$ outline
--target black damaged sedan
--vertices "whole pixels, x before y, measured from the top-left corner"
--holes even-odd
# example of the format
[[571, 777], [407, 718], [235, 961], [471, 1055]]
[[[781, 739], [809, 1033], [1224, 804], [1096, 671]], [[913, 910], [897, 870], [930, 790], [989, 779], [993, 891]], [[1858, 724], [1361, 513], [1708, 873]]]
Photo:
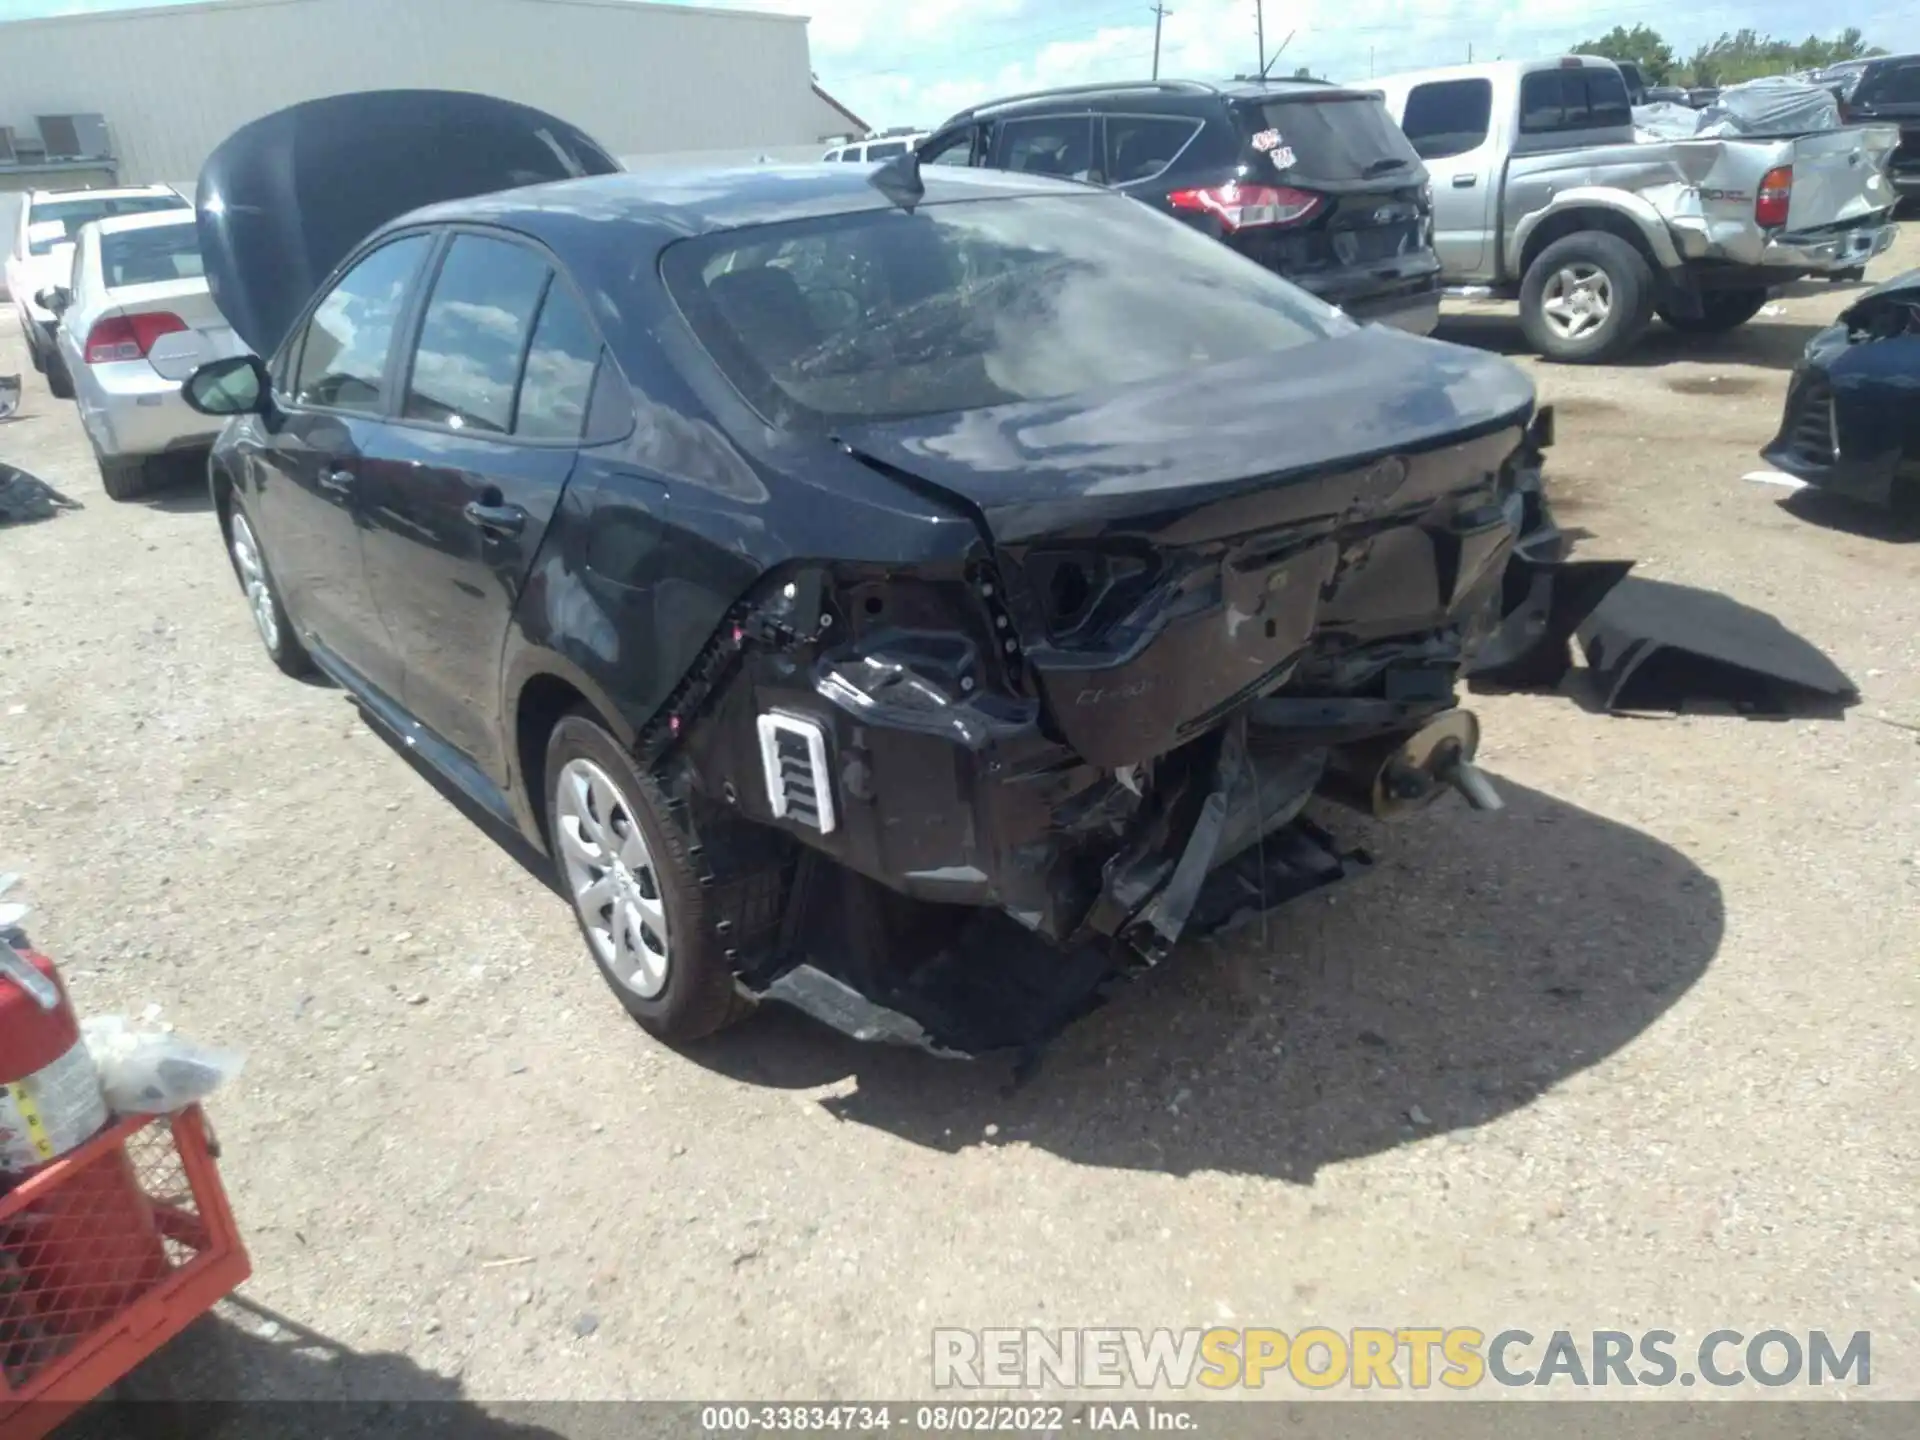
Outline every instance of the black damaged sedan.
[[266, 650], [285, 672], [323, 671], [480, 807], [546, 853], [611, 988], [646, 1028], [676, 1041], [710, 1033], [758, 998], [788, 1000], [855, 1034], [964, 1053], [1035, 1045], [1172, 946], [1338, 878], [1358, 862], [1301, 812], [1319, 794], [1392, 819], [1450, 791], [1497, 809], [1455, 691], [1469, 668], [1522, 667], [1584, 616], [1538, 488], [1547, 425], [1527, 380], [1507, 361], [1351, 320], [1178, 222], [1091, 186], [902, 163], [658, 176], [626, 175], [592, 140], [549, 116], [478, 96], [363, 94], [294, 107], [237, 132], [202, 173], [198, 218], [216, 300], [256, 354], [206, 367], [187, 384], [194, 405], [233, 417], [210, 462], [219, 521]]

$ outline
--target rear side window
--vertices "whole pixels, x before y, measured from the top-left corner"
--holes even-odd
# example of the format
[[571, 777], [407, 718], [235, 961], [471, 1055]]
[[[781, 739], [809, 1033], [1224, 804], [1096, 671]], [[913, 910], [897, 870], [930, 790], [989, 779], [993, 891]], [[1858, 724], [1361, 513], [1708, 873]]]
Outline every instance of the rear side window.
[[368, 254], [347, 272], [316, 308], [306, 332], [294, 398], [297, 403], [356, 412], [380, 413], [386, 405], [384, 379], [393, 337], [410, 288], [430, 247], [427, 235], [412, 235], [393, 241]]
[[1521, 131], [1525, 134], [1543, 134], [1630, 126], [1632, 122], [1626, 86], [1619, 72], [1611, 67], [1580, 67], [1534, 72], [1523, 77], [1521, 91]]
[[529, 344], [513, 433], [529, 439], [578, 441], [583, 432], [602, 350], [596, 331], [569, 288], [556, 277], [548, 291]]
[[1853, 98], [1856, 103], [1863, 105], [1903, 105], [1920, 104], [1920, 62], [1869, 68], [1858, 82]]
[[1379, 98], [1368, 96], [1256, 101], [1236, 106], [1243, 132], [1272, 168], [1300, 179], [1343, 181], [1374, 178], [1402, 182], [1421, 174], [1420, 158]]
[[1492, 83], [1484, 79], [1464, 79], [1415, 85], [1408, 96], [1402, 128], [1420, 158], [1430, 160], [1457, 156], [1479, 148], [1489, 138], [1492, 104]]
[[551, 270], [540, 256], [519, 245], [468, 234], [456, 234], [448, 248], [424, 314], [407, 390], [404, 417], [446, 425], [453, 429], [504, 435], [511, 430], [515, 390], [526, 342]]
[[1166, 170], [1199, 130], [1200, 121], [1174, 117], [1108, 116], [1105, 127], [1106, 141], [1105, 173], [1108, 183], [1118, 185], [1151, 179]]
[[197, 229], [191, 225], [169, 225], [101, 235], [100, 263], [104, 284], [109, 288], [160, 283], [203, 277], [204, 268], [197, 241]]
[[1039, 117], [1008, 120], [996, 127], [992, 168], [1081, 180], [1095, 179], [1095, 119], [1087, 115], [1064, 117]]

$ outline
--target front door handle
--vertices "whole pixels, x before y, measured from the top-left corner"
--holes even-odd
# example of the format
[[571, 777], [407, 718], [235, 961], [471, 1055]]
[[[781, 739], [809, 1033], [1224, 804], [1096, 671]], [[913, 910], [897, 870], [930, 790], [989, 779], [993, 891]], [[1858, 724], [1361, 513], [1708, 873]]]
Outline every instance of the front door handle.
[[347, 469], [328, 469], [322, 473], [320, 481], [322, 488], [338, 494], [349, 493], [354, 487], [356, 480], [355, 474]]
[[483, 504], [479, 502], [471, 502], [464, 507], [463, 513], [467, 521], [486, 532], [502, 534], [518, 534], [524, 527], [529, 514], [520, 506], [508, 504]]
[[1470, 173], [1455, 174], [1452, 178], [1451, 183], [1454, 188], [1463, 189], [1474, 188], [1477, 184], [1478, 176]]

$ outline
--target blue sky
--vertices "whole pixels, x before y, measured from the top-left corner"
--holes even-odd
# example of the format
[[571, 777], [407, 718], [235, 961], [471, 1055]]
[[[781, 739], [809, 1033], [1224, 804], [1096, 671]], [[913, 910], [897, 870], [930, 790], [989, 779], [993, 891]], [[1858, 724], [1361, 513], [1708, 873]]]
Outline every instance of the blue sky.
[[[932, 123], [958, 108], [998, 94], [1040, 86], [1146, 75], [1151, 67], [1154, 21], [1149, 0], [726, 0], [737, 7], [808, 14], [813, 62], [823, 85], [874, 124]], [[1722, 31], [1747, 26], [1784, 36], [1831, 34], [1856, 25], [1874, 42], [1895, 50], [1920, 50], [1920, 3], [1910, 0], [1836, 0], [1814, 7], [1791, 0], [1707, 1], [1690, 9], [1664, 0], [1267, 0], [1268, 49], [1294, 31], [1283, 65], [1305, 64], [1333, 79], [1350, 79], [1466, 60], [1470, 43], [1477, 58], [1551, 53], [1619, 24], [1654, 24], [1682, 55]], [[1255, 65], [1254, 0], [1169, 0], [1162, 50], [1162, 74], [1219, 77]], [[0, 0], [0, 19], [126, 7], [126, 0]]]

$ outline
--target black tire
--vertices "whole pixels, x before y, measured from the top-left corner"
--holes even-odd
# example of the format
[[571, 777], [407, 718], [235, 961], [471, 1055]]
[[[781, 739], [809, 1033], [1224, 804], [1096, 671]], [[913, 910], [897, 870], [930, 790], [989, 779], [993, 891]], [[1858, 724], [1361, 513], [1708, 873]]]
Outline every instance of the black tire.
[[1659, 309], [1660, 318], [1673, 329], [1688, 334], [1717, 334], [1731, 331], [1753, 319], [1767, 303], [1768, 291], [1763, 288], [1704, 291], [1700, 296], [1701, 313], [1697, 316], [1670, 313], [1666, 306]]
[[[1606, 231], [1584, 231], [1562, 238], [1545, 248], [1525, 273], [1520, 294], [1521, 322], [1529, 343], [1541, 356], [1561, 364], [1607, 364], [1623, 356], [1639, 342], [1651, 324], [1654, 302], [1653, 272], [1644, 257], [1627, 241]], [[1568, 338], [1555, 330], [1543, 311], [1544, 293], [1550, 281], [1561, 271], [1574, 267], [1591, 267], [1605, 277], [1610, 299], [1604, 320], [1578, 337]]]
[[667, 935], [655, 938], [664, 954], [665, 980], [651, 996], [626, 981], [604, 955], [579, 903], [572, 907], [590, 955], [620, 1002], [644, 1029], [665, 1042], [679, 1044], [702, 1038], [730, 1024], [753, 1007], [737, 994], [733, 970], [709, 905], [709, 892], [702, 884], [685, 837], [661, 791], [592, 715], [577, 711], [562, 718], [550, 734], [546, 747], [544, 800], [551, 851], [560, 888], [571, 899], [575, 893], [568, 869], [566, 826], [580, 827], [563, 813], [562, 785], [573, 783], [569, 765], [584, 761], [611, 781], [618, 804], [597, 818], [617, 836], [637, 820], [649, 863], [631, 870], [637, 884], [661, 903]]
[[34, 371], [44, 376], [47, 371], [47, 360], [38, 342], [30, 337], [36, 328], [31, 321], [26, 321], [25, 330], [28, 336], [27, 345], [30, 363]]
[[[230, 562], [248, 602], [261, 643], [275, 666], [289, 677], [299, 679], [314, 673], [315, 667], [281, 601], [279, 589], [258, 539], [258, 531], [242, 506], [234, 498], [222, 524]], [[258, 577], [265, 587], [264, 600], [254, 592], [242, 550], [243, 534], [258, 568]], [[264, 604], [272, 619], [271, 631], [262, 621], [258, 607]]]
[[105, 457], [96, 450], [95, 455], [103, 487], [110, 498], [123, 502], [141, 498], [152, 488], [154, 472], [146, 457]]
[[54, 398], [64, 400], [73, 400], [75, 396], [72, 380], [64, 362], [56, 350], [47, 356], [44, 372], [50, 393]]

